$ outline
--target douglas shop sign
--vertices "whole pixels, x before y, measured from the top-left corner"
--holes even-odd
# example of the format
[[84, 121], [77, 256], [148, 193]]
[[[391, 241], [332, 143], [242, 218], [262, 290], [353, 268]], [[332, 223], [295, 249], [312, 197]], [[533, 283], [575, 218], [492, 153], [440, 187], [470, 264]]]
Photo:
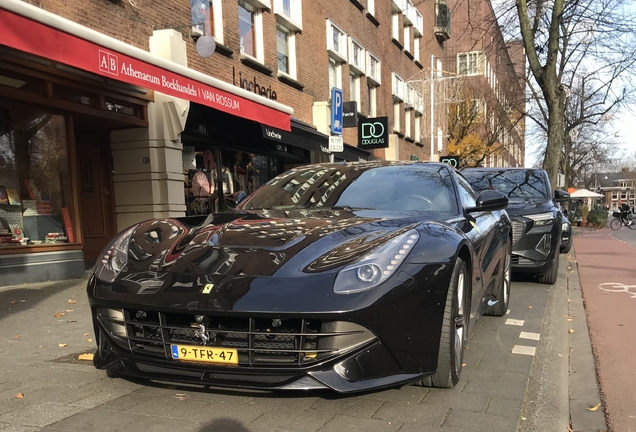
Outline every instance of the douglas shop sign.
[[388, 132], [388, 117], [379, 117], [375, 118], [368, 118], [359, 122], [358, 127], [358, 147], [366, 149], [387, 148], [389, 147]]

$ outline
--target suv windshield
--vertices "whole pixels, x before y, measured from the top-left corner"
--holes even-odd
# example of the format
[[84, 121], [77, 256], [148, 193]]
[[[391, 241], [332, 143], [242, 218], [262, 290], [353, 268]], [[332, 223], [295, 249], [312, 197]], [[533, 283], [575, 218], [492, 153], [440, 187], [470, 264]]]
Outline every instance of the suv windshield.
[[291, 210], [296, 209], [324, 209], [333, 208], [378, 210], [413, 211], [438, 212], [446, 215], [458, 213], [452, 180], [447, 168], [436, 165], [415, 164], [409, 165], [381, 165], [370, 163], [346, 165], [329, 164], [308, 166], [293, 169], [274, 178], [248, 198], [240, 207], [244, 210], [259, 209]]
[[476, 192], [480, 192], [484, 190], [493, 190], [501, 192], [507, 195], [511, 201], [530, 201], [537, 200], [544, 201], [548, 200], [550, 196], [545, 176], [543, 172], [539, 170], [489, 170], [467, 169], [462, 171], [462, 173]]

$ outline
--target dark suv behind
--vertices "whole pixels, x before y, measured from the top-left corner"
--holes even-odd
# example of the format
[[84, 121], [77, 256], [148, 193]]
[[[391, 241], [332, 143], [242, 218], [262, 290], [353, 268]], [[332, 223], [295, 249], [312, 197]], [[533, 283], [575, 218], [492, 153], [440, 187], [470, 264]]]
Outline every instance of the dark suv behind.
[[553, 197], [547, 173], [541, 169], [513, 168], [466, 168], [461, 171], [477, 193], [489, 189], [505, 193], [510, 199], [506, 210], [512, 221], [513, 236], [512, 265], [513, 271], [539, 275], [540, 283], [555, 284], [558, 275], [559, 255], [562, 236], [562, 212], [557, 202], [569, 200], [569, 193], [556, 189]]

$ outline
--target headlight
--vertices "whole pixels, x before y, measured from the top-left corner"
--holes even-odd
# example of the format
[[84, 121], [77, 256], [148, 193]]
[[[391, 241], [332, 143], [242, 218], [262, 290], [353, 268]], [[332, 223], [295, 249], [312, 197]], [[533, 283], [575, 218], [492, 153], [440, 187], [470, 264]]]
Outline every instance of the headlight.
[[414, 230], [409, 231], [392, 239], [374, 251], [364, 256], [360, 259], [342, 269], [337, 275], [334, 286], [334, 292], [338, 294], [348, 294], [355, 293], [371, 289], [388, 279], [397, 269], [405, 259], [419, 238], [418, 232]]
[[555, 215], [552, 213], [539, 213], [541, 214], [525, 215], [524, 216], [534, 221], [534, 226], [543, 226], [552, 224], [555, 220]]
[[124, 269], [128, 262], [128, 247], [130, 239], [137, 225], [135, 225], [122, 232], [104, 251], [101, 261], [97, 263], [97, 266], [95, 272], [96, 277], [111, 284], [123, 269]]
[[564, 222], [563, 224], [562, 222], [562, 231], [568, 231], [569, 229], [569, 224]]

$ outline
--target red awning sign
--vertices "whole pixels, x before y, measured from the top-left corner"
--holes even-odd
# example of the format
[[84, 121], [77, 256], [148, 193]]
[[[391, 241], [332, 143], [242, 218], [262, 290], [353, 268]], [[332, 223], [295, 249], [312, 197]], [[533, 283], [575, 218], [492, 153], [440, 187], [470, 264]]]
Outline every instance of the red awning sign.
[[103, 76], [158, 91], [165, 94], [198, 103], [215, 109], [270, 126], [290, 131], [290, 115], [286, 113], [245, 98], [151, 64], [111, 50], [0, 8], [0, 44]]

